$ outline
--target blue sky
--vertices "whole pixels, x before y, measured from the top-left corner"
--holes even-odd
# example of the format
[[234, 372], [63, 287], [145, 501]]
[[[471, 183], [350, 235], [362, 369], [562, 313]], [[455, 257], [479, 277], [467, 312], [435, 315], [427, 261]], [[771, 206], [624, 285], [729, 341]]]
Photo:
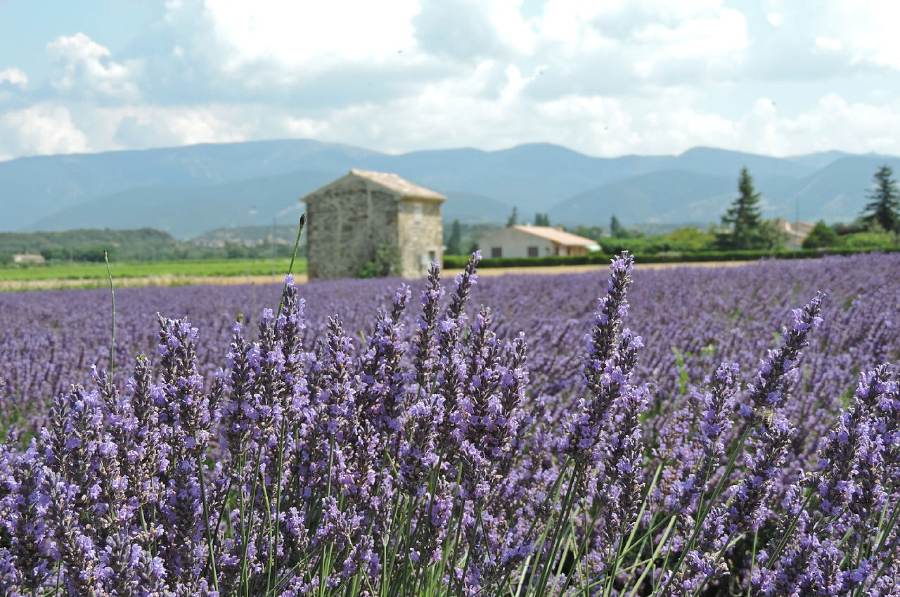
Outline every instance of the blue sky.
[[29, 155], [292, 137], [316, 138], [394, 152], [428, 148], [470, 146], [491, 149], [527, 142], [554, 142], [591, 154], [676, 153], [700, 144], [782, 155], [831, 149], [900, 154], [900, 2], [893, 0], [457, 0], [328, 1], [122, 0], [0, 0], [0, 160]]

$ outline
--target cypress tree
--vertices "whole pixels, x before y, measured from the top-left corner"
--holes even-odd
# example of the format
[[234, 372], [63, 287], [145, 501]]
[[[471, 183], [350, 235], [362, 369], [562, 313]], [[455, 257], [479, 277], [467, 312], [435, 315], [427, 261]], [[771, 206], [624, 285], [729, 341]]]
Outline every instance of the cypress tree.
[[451, 226], [451, 230], [446, 245], [446, 253], [452, 255], [458, 255], [462, 254], [461, 246], [462, 244], [462, 232], [460, 223], [458, 219], [454, 219]]
[[883, 165], [874, 175], [875, 188], [867, 197], [871, 200], [865, 207], [861, 220], [870, 227], [876, 224], [886, 231], [895, 231], [900, 232], [900, 193], [895, 182], [892, 177], [893, 173], [890, 167]]
[[745, 166], [740, 173], [738, 188], [739, 194], [722, 218], [722, 223], [730, 229], [724, 234], [720, 236], [720, 244], [723, 248], [742, 249], [758, 248], [764, 244], [761, 215], [759, 206], [760, 194], [755, 190], [752, 178]]
[[627, 235], [626, 231], [616, 216], [612, 214], [610, 222], [610, 235], [613, 237], [621, 238]]
[[534, 226], [550, 226], [549, 214], [543, 213], [535, 213], [534, 222]]

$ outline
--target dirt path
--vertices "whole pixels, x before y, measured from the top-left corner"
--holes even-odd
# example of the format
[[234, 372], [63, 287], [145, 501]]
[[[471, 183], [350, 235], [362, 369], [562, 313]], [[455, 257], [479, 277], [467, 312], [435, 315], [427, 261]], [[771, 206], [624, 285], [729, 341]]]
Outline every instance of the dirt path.
[[[124, 288], [196, 285], [231, 285], [254, 284], [261, 285], [276, 284], [282, 281], [282, 276], [258, 275], [254, 276], [157, 276], [114, 278], [115, 288]], [[65, 289], [106, 288], [108, 283], [105, 279], [49, 279], [45, 280], [0, 281], [0, 291], [19, 291]], [[479, 269], [479, 276], [488, 277], [507, 275], [539, 275], [596, 272], [606, 271], [607, 265], [589, 265], [491, 268]], [[754, 261], [729, 261], [727, 262], [693, 262], [646, 264], [638, 264], [636, 269], [643, 270], [668, 269], [684, 267], [692, 268], [697, 267], [733, 267], [758, 263]], [[306, 274], [298, 274], [293, 277], [299, 283], [307, 283]], [[444, 272], [449, 278], [462, 270], [452, 269]]]

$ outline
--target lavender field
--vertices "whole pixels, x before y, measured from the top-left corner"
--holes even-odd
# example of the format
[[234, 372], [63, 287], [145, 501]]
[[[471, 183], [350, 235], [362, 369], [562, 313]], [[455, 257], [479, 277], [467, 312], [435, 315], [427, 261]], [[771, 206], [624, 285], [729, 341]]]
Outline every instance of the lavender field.
[[477, 280], [472, 267], [454, 282], [347, 281], [280, 287], [194, 287], [116, 291], [115, 362], [110, 364], [111, 306], [108, 291], [0, 294], [0, 419], [6, 439], [0, 451], [0, 594], [141, 595], [560, 594], [623, 595], [900, 595], [898, 397], [896, 365], [900, 357], [900, 255], [863, 255], [722, 269], [632, 271], [629, 258], [617, 259], [607, 275], [508, 276]]

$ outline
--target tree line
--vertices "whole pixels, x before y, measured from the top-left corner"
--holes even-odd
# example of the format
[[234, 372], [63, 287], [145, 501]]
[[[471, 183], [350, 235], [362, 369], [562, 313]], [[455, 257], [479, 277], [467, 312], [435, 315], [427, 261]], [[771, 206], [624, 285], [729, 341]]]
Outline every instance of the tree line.
[[[577, 226], [572, 231], [576, 234], [597, 240], [609, 252], [624, 248], [645, 253], [674, 252], [691, 252], [709, 250], [765, 250], [781, 248], [785, 242], [785, 233], [775, 222], [762, 217], [761, 193], [756, 190], [750, 171], [745, 167], [740, 171], [736, 197], [722, 216], [720, 225], [708, 231], [695, 227], [685, 226], [663, 234], [650, 235], [624, 226], [616, 216], [612, 215], [607, 229], [597, 226]], [[811, 249], [838, 247], [869, 249], [897, 244], [900, 233], [900, 193], [891, 168], [884, 164], [873, 175], [874, 184], [867, 196], [868, 202], [855, 222], [829, 224], [823, 221], [817, 222], [802, 243], [802, 248]], [[453, 220], [446, 241], [446, 254], [461, 255], [473, 249], [473, 227]], [[533, 225], [551, 226], [549, 213], [535, 213]], [[519, 223], [518, 210], [514, 207], [506, 223], [509, 228]]]
[[[855, 223], [829, 225], [820, 219], [803, 242], [803, 248], [821, 248], [838, 245], [840, 233], [862, 232], [900, 234], [900, 194], [890, 166], [882, 165], [874, 175], [874, 185], [868, 196], [869, 201]], [[760, 200], [761, 195], [755, 189], [752, 178], [747, 168], [742, 168], [738, 184], [738, 196], [721, 219], [723, 227], [717, 238], [718, 247], [722, 249], [759, 249], [776, 248], [779, 243], [779, 232], [771, 221], [764, 220], [761, 215]]]
[[[213, 246], [178, 240], [166, 232], [150, 228], [129, 230], [99, 229], [81, 229], [45, 232], [0, 232], [0, 265], [11, 263], [16, 254], [38, 254], [48, 261], [103, 262], [105, 253], [109, 253], [109, 258], [118, 261], [158, 261], [192, 259], [253, 258], [286, 257], [292, 253], [292, 245], [278, 242], [271, 242], [267, 239], [251, 245], [237, 242], [226, 242]], [[305, 253], [305, 247], [301, 246], [301, 253]]]

